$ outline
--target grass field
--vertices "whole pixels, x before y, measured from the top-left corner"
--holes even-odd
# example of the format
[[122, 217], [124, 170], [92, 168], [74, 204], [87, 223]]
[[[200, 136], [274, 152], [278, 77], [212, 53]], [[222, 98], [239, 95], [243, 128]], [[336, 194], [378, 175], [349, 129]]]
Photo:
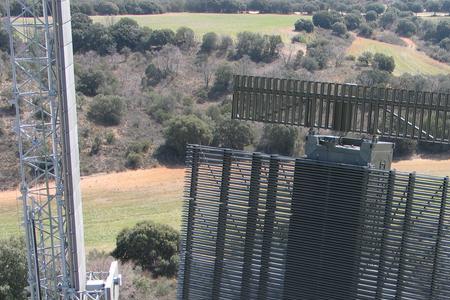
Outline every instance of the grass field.
[[[112, 250], [115, 244], [115, 237], [121, 229], [132, 226], [137, 222], [144, 220], [152, 220], [156, 222], [169, 225], [176, 229], [180, 229], [182, 198], [184, 179], [184, 169], [155, 168], [147, 170], [131, 171], [120, 173], [102, 174], [86, 177], [82, 180], [83, 203], [86, 245], [87, 249]], [[19, 223], [19, 211], [17, 198], [19, 191], [0, 192], [0, 238], [23, 233]], [[400, 171], [416, 171], [420, 173], [442, 176], [450, 176], [450, 160], [437, 160], [415, 159], [395, 163], [393, 167]]]
[[[307, 16], [265, 14], [261, 15], [243, 14], [216, 14], [194, 13], [168, 13], [160, 15], [138, 15], [126, 16], [133, 18], [142, 26], [146, 26], [155, 29], [169, 28], [175, 30], [183, 26], [193, 29], [199, 37], [207, 32], [215, 32], [219, 34], [230, 35], [234, 37], [240, 32], [247, 31], [269, 34], [279, 34], [286, 40], [295, 33], [293, 31], [294, 22], [300, 18], [312, 18]], [[122, 16], [92, 16], [93, 20], [105, 24], [110, 25], [118, 21]]]
[[412, 47], [406, 47], [395, 45], [358, 37], [355, 40], [348, 50], [348, 54], [351, 54], [357, 56], [366, 51], [383, 53], [394, 57], [396, 65], [394, 75], [400, 75], [404, 73], [429, 75], [446, 74], [450, 74], [450, 65], [439, 62], [431, 58], [424, 53], [416, 50]]
[[[184, 169], [177, 169], [158, 168], [156, 169], [142, 170], [123, 173], [101, 174], [83, 178], [82, 183], [83, 205], [86, 248], [91, 249], [112, 250], [115, 244], [115, 238], [118, 232], [124, 228], [133, 226], [136, 222], [147, 220], [169, 225], [178, 230], [180, 229], [182, 194], [184, 181]], [[21, 233], [22, 229], [19, 224], [18, 205], [17, 196], [19, 195], [18, 191], [8, 191], [0, 193], [0, 238]]]

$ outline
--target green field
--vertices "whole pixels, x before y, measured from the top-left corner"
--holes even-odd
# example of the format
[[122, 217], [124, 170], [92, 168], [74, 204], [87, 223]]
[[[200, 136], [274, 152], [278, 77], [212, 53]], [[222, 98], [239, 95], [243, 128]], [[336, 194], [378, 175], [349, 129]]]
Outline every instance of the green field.
[[[131, 227], [140, 221], [151, 220], [157, 223], [166, 224], [178, 230], [180, 229], [181, 217], [182, 196], [184, 181], [184, 171], [179, 169], [171, 169], [160, 168], [147, 170], [92, 176], [85, 178], [82, 183], [83, 206], [86, 249], [112, 250], [115, 244], [115, 238], [122, 228]], [[18, 191], [0, 192], [0, 239], [8, 236], [22, 234], [23, 230], [20, 225], [20, 212], [19, 203], [16, 199], [19, 195]]]
[[[207, 32], [215, 32], [219, 34], [235, 36], [240, 32], [247, 31], [269, 34], [280, 34], [286, 41], [293, 33], [294, 22], [300, 18], [311, 18], [307, 16], [289, 15], [261, 14], [262, 15], [243, 14], [215, 14], [193, 13], [168, 13], [160, 15], [138, 15], [126, 16], [133, 18], [142, 26], [146, 26], [153, 29], [158, 29], [167, 28], [175, 30], [183, 26], [193, 29], [198, 36], [200, 36]], [[106, 25], [110, 25], [116, 23], [122, 16], [92, 16], [93, 20]]]
[[450, 65], [439, 62], [431, 58], [424, 53], [412, 48], [389, 44], [369, 39], [361, 38], [357, 38], [348, 50], [348, 54], [351, 54], [357, 56], [366, 51], [374, 53], [382, 53], [394, 57], [396, 65], [394, 75], [400, 75], [404, 73], [429, 75], [450, 74]]

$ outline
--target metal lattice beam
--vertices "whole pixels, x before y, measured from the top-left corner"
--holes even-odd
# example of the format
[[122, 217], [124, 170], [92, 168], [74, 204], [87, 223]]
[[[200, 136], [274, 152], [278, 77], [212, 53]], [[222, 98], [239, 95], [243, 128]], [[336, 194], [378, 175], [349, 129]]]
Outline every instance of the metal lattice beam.
[[410, 139], [446, 144], [450, 143], [450, 94], [372, 87], [344, 84], [292, 80], [246, 76], [235, 76], [232, 112], [232, 118], [237, 119], [299, 126], [365, 134], [375, 134], [386, 137]]
[[73, 74], [73, 68], [71, 46], [70, 33], [70, 22], [69, 1], [25, 0], [15, 0], [16, 4], [23, 8], [18, 16], [11, 16], [10, 1], [6, 3], [8, 15], [7, 22], [10, 39], [11, 60], [13, 81], [13, 101], [16, 111], [15, 129], [18, 137], [21, 181], [20, 185], [23, 216], [28, 254], [28, 281], [32, 299], [78, 299], [83, 291], [85, 278], [84, 245], [82, 239], [82, 223], [79, 189], [79, 174], [73, 167], [78, 168], [78, 149], [76, 130], [76, 112], [72, 109], [75, 105], [73, 81], [67, 80], [67, 75]]

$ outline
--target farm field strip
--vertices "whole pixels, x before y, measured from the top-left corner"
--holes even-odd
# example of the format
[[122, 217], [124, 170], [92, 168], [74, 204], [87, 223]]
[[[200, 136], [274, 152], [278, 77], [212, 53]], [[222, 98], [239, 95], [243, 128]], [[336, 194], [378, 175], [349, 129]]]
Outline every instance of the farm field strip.
[[167, 28], [175, 31], [179, 28], [185, 26], [193, 29], [200, 40], [203, 33], [212, 32], [223, 35], [229, 35], [235, 38], [239, 32], [247, 31], [268, 34], [280, 34], [285, 42], [289, 41], [289, 38], [294, 35], [293, 29], [295, 21], [301, 18], [311, 18], [310, 16], [290, 15], [263, 14], [259, 15], [245, 14], [221, 14], [199, 13], [167, 13], [159, 15], [135, 15], [113, 16], [92, 16], [93, 21], [108, 25], [114, 24], [123, 17], [129, 17], [137, 21], [139, 25], [148, 27], [152, 29], [163, 29]]
[[405, 47], [386, 43], [365, 38], [357, 37], [351, 46], [347, 49], [348, 54], [358, 56], [364, 52], [367, 51], [374, 53], [379, 52], [394, 57], [396, 65], [394, 72], [394, 75], [400, 75], [405, 73], [431, 75], [446, 74], [450, 74], [450, 65], [439, 62], [431, 58], [424, 53], [410, 47]]

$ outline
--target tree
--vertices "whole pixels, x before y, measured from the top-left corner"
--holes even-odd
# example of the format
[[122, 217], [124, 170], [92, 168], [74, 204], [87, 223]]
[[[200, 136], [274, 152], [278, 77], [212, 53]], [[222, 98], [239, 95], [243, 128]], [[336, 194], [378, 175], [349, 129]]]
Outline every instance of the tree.
[[415, 24], [413, 22], [406, 19], [403, 19], [399, 21], [399, 22], [396, 29], [396, 33], [400, 35], [406, 37], [410, 37], [417, 33], [417, 28]]
[[364, 37], [369, 38], [371, 37], [373, 33], [373, 28], [366, 24], [363, 24], [360, 26], [359, 35]]
[[362, 21], [361, 15], [356, 13], [349, 13], [344, 16], [344, 22], [347, 27], [348, 30], [353, 30], [357, 29], [361, 25]]
[[368, 22], [371, 22], [377, 20], [378, 16], [377, 12], [373, 10], [371, 10], [366, 13], [365, 17]]
[[394, 71], [395, 67], [395, 61], [393, 57], [392, 56], [388, 56], [384, 54], [380, 53], [376, 53], [374, 56], [373, 60], [376, 67], [377, 68], [380, 70], [388, 72], [388, 73], [392, 73]]
[[441, 3], [439, 1], [435, 0], [430, 0], [425, 3], [425, 7], [428, 13], [429, 12], [433, 12], [434, 16], [441, 8]]
[[195, 40], [195, 35], [193, 30], [187, 27], [180, 27], [176, 32], [174, 39], [175, 45], [179, 47], [180, 49], [184, 50], [188, 50], [194, 47], [196, 43]]
[[314, 31], [314, 25], [311, 20], [300, 19], [298, 20], [297, 20], [294, 26], [296, 32], [297, 31], [304, 31], [308, 33], [310, 33]]
[[357, 83], [362, 85], [371, 87], [374, 86], [386, 86], [389, 82], [392, 75], [388, 72], [377, 69], [368, 69], [370, 70], [365, 70], [361, 72], [357, 79]]
[[114, 93], [117, 83], [116, 79], [113, 76], [109, 71], [101, 68], [100, 67], [84, 69], [79, 69], [77, 64], [76, 73], [76, 84], [77, 91], [82, 93], [87, 96], [95, 96], [100, 93], [105, 94]]
[[107, 1], [99, 1], [94, 7], [96, 12], [100, 15], [115, 15], [119, 14], [119, 8], [115, 3]]
[[378, 14], [383, 14], [385, 10], [385, 7], [383, 3], [375, 2], [371, 3], [365, 6], [366, 12], [372, 11], [374, 11]]
[[386, 29], [392, 26], [398, 17], [397, 13], [393, 10], [390, 10], [388, 11], [382, 15], [381, 16], [379, 20], [379, 24], [384, 28]]
[[28, 284], [27, 281], [27, 272], [25, 242], [23, 238], [11, 237], [12, 238], [0, 241], [0, 299], [11, 300], [23, 300], [27, 299], [25, 289]]
[[334, 23], [342, 21], [342, 17], [341, 16], [338, 12], [334, 11], [320, 11], [314, 14], [312, 19], [315, 26], [321, 27], [325, 29], [331, 29], [331, 27]]
[[93, 121], [99, 124], [108, 126], [120, 124], [123, 114], [124, 106], [122, 98], [118, 96], [97, 95], [93, 100], [93, 102], [90, 106], [88, 112], [88, 117]]
[[213, 135], [211, 125], [194, 115], [189, 115], [185, 116], [174, 116], [169, 122], [165, 130], [164, 135], [166, 139], [166, 147], [173, 151], [175, 156], [180, 159], [184, 157], [186, 144], [197, 144], [210, 145], [212, 141]]
[[174, 43], [175, 39], [175, 34], [172, 30], [168, 29], [161, 29], [157, 30], [154, 30], [149, 33], [148, 38], [144, 44], [145, 50], [150, 49], [157, 49], [157, 50], [161, 49], [165, 45]]
[[345, 24], [341, 22], [337, 22], [332, 25], [332, 30], [333, 34], [337, 35], [338, 36], [344, 36], [347, 32], [347, 28]]
[[116, 45], [113, 37], [109, 29], [103, 25], [98, 23], [96, 23], [89, 26], [86, 33], [86, 40], [85, 38], [86, 45], [86, 49], [96, 51], [100, 55], [106, 55], [111, 54], [116, 50]]
[[166, 225], [157, 224], [148, 221], [138, 223], [131, 229], [125, 229], [120, 232], [116, 239], [116, 247], [111, 254], [115, 258], [119, 259], [123, 262], [132, 261], [144, 269], [151, 271], [154, 276], [162, 276], [173, 277], [177, 274], [179, 257], [178, 256], [178, 249], [180, 237], [178, 232], [172, 228]]
[[449, 14], [450, 16], [450, 0], [444, 0], [442, 3], [442, 11], [443, 11]]
[[373, 59], [373, 54], [371, 52], [365, 51], [367, 52], [363, 52], [358, 58], [358, 62], [362, 64], [363, 65], [368, 66], [372, 63]]
[[423, 3], [417, 2], [412, 2], [408, 4], [409, 9], [413, 12], [417, 14], [418, 13], [423, 12], [424, 8], [422, 4]]
[[235, 120], [229, 118], [225, 118], [220, 121], [217, 125], [214, 134], [214, 143], [221, 147], [243, 150], [245, 146], [252, 144], [254, 137], [254, 133], [252, 127], [247, 123]]
[[448, 51], [450, 51], [450, 38], [445, 38], [441, 40], [439, 44], [440, 48], [444, 49]]
[[73, 50], [75, 53], [80, 52], [89, 51], [89, 30], [93, 23], [92, 19], [88, 15], [80, 13], [76, 13], [72, 15], [72, 32]]
[[258, 33], [246, 32], [242, 32], [237, 34], [236, 57], [240, 58], [247, 54], [253, 61], [258, 62], [262, 61], [266, 62], [270, 62], [279, 57], [279, 52], [280, 48], [283, 44], [282, 41], [281, 36], [277, 35], [266, 35], [262, 36]]
[[117, 23], [111, 26], [111, 33], [114, 39], [117, 46], [117, 50], [120, 51], [126, 47], [134, 51], [136, 50], [140, 43], [141, 39], [143, 33], [139, 26], [137, 22], [130, 18], [126, 17], [120, 19]]
[[320, 7], [314, 3], [307, 2], [303, 7], [303, 11], [310, 15], [311, 15], [315, 12], [319, 11], [320, 9]]
[[167, 77], [167, 74], [157, 67], [154, 63], [150, 63], [147, 67], [145, 71], [145, 76], [142, 80], [143, 86], [155, 86], [160, 83], [163, 79]]
[[435, 39], [439, 42], [444, 39], [446, 38], [450, 38], [450, 22], [448, 21], [440, 21], [436, 27]]
[[9, 46], [9, 36], [7, 32], [3, 27], [3, 25], [1, 21], [0, 22], [0, 50], [7, 52], [9, 52], [10, 51]]
[[233, 76], [233, 71], [232, 67], [228, 64], [225, 64], [218, 67], [215, 73], [215, 80], [210, 93], [212, 97], [216, 97], [229, 91], [230, 90]]
[[202, 39], [201, 50], [206, 53], [210, 53], [213, 51], [218, 49], [219, 38], [217, 34], [214, 32], [209, 32], [205, 34], [204, 34]]
[[257, 151], [262, 151], [267, 153], [284, 155], [291, 156], [294, 154], [295, 146], [298, 135], [297, 130], [293, 127], [282, 125], [266, 125], [264, 128], [263, 134], [259, 143], [257, 147]]

